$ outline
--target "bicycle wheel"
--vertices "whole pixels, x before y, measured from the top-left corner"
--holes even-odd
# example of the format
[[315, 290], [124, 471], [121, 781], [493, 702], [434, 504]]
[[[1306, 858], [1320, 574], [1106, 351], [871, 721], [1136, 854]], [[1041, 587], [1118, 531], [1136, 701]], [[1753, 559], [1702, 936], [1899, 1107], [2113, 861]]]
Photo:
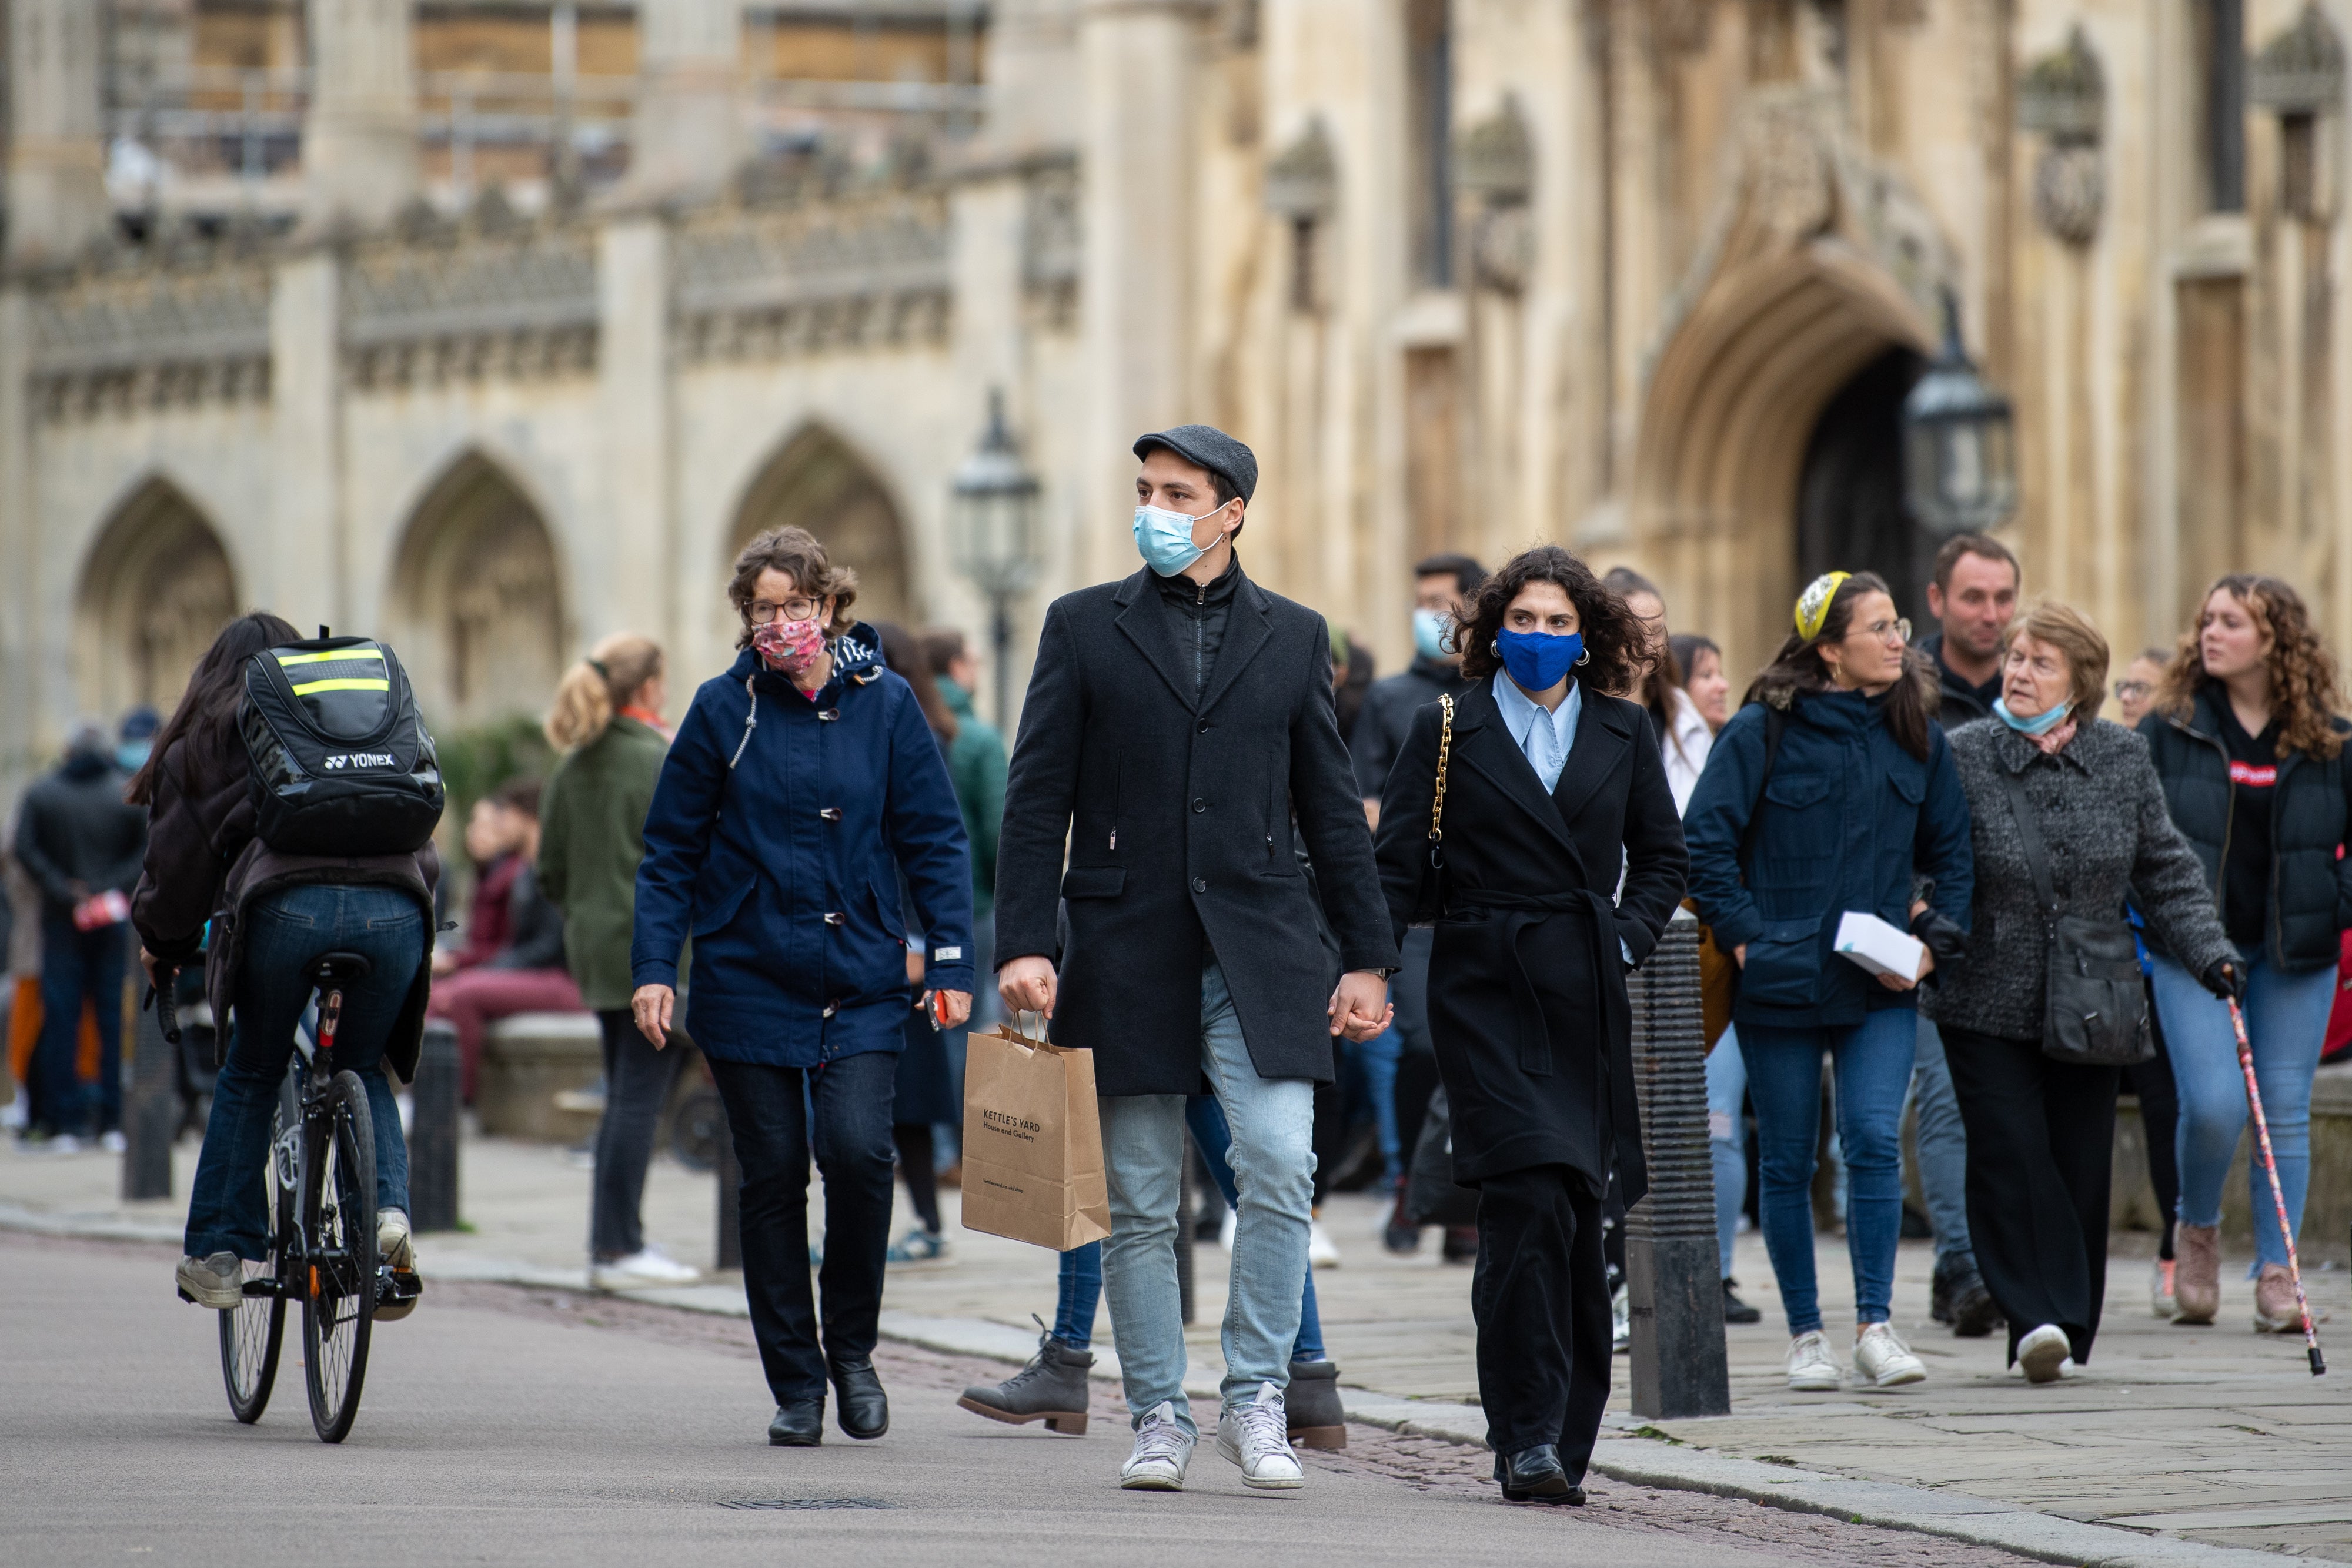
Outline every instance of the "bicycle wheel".
[[376, 1301], [377, 1256], [376, 1172], [372, 1123], [364, 1091], [355, 1074], [343, 1071], [331, 1081], [312, 1124], [304, 1201], [304, 1316], [306, 1377], [314, 1427], [322, 1442], [338, 1443], [349, 1433], [360, 1401]]
[[[286, 1301], [281, 1291], [268, 1295], [247, 1294], [239, 1308], [220, 1312], [219, 1335], [224, 1378], [232, 1412], [239, 1423], [251, 1424], [259, 1420], [270, 1397], [280, 1354]], [[244, 1263], [247, 1285], [261, 1280], [282, 1286], [284, 1248], [295, 1212], [299, 1110], [290, 1074], [281, 1088], [273, 1120], [265, 1171], [271, 1239], [266, 1259]]]

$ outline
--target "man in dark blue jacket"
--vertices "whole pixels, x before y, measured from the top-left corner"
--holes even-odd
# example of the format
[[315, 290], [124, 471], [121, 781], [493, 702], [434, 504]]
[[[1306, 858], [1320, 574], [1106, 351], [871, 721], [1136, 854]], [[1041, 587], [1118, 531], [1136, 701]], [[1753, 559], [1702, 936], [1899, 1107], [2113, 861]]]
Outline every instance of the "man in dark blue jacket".
[[[1113, 1229], [1104, 1247], [1104, 1278], [1137, 1437], [1120, 1484], [1137, 1490], [1180, 1490], [1193, 1443], [1173, 1251], [1188, 1096], [1207, 1082], [1227, 1114], [1239, 1192], [1218, 1445], [1253, 1489], [1297, 1489], [1305, 1478], [1287, 1440], [1285, 1396], [1308, 1247], [1314, 1085], [1334, 1079], [1333, 1037], [1370, 1038], [1388, 1023], [1385, 977], [1397, 962], [1356, 782], [1336, 725], [1328, 630], [1321, 616], [1251, 583], [1233, 553], [1257, 470], [1248, 448], [1212, 427], [1187, 425], [1139, 438], [1134, 531], [1146, 570], [1065, 596], [1048, 609], [1011, 767], [997, 879], [999, 990], [1008, 1008], [1046, 1012], [1056, 1041], [1094, 1051]], [[1341, 955], [1335, 973], [1315, 921], [1316, 884]], [[1317, 873], [1310, 883], [1294, 848], [1294, 820]], [[1067, 944], [1057, 934], [1057, 908], [1067, 904]]]

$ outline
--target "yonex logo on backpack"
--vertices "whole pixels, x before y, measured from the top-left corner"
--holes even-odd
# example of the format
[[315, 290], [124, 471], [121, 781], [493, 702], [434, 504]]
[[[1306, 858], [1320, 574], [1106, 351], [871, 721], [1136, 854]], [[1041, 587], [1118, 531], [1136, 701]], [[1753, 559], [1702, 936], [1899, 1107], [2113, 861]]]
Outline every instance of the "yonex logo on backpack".
[[444, 810], [444, 789], [434, 744], [422, 723], [406, 674], [390, 647], [365, 638], [321, 638], [266, 650], [248, 660], [240, 723], [251, 763], [259, 838], [282, 853], [349, 857], [414, 852], [428, 840]]

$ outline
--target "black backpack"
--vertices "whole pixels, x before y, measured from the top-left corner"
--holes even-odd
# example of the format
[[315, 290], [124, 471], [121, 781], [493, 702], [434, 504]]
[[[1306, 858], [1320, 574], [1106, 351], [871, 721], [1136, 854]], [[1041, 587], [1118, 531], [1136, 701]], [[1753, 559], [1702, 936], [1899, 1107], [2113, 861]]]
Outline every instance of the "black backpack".
[[415, 852], [427, 841], [442, 816], [446, 796], [434, 743], [422, 723], [409, 680], [391, 648], [369, 638], [324, 636], [264, 650], [247, 660], [239, 722], [252, 766], [258, 836], [270, 849], [288, 854], [351, 857]]

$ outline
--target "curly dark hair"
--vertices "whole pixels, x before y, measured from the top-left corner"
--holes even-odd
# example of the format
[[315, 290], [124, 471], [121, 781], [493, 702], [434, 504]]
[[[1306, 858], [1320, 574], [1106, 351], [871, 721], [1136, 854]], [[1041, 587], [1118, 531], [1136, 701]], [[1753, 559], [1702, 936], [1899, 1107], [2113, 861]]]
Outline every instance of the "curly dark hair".
[[[1756, 678], [1742, 699], [1744, 704], [1760, 702], [1787, 710], [1796, 697], [1831, 689], [1832, 682], [1819, 645], [1842, 643], [1850, 632], [1855, 608], [1864, 597], [1874, 592], [1893, 596], [1885, 580], [1874, 572], [1855, 572], [1840, 583], [1832, 598], [1818, 635], [1810, 641], [1792, 631], [1770, 663]], [[1931, 718], [1940, 705], [1940, 685], [1931, 658], [1915, 646], [1904, 652], [1904, 675], [1887, 693], [1885, 721], [1890, 736], [1908, 753], [1924, 761], [1931, 755]]]
[[727, 591], [739, 617], [738, 650], [751, 647], [752, 637], [750, 610], [758, 579], [766, 570], [777, 570], [792, 576], [797, 591], [816, 599], [835, 599], [834, 615], [824, 630], [828, 639], [842, 635], [856, 622], [850, 612], [857, 595], [857, 576], [854, 570], [831, 564], [824, 543], [803, 528], [789, 526], [763, 531], [746, 543], [733, 562]]
[[2270, 633], [2273, 643], [2267, 657], [2273, 709], [2281, 724], [2277, 752], [2282, 759], [2294, 750], [2322, 760], [2335, 758], [2345, 742], [2334, 725], [2341, 703], [2336, 662], [2313, 624], [2302, 598], [2291, 585], [2272, 576], [2246, 573], [2221, 577], [2203, 597], [2195, 623], [2181, 636], [2152, 705], [2169, 717], [2188, 718], [2197, 689], [2207, 678], [2201, 658], [2201, 633], [2206, 617], [2204, 609], [2215, 593], [2227, 591], [2249, 610], [2257, 627]]
[[1464, 674], [1475, 679], [1490, 675], [1502, 666], [1495, 643], [1509, 605], [1531, 582], [1554, 582], [1566, 592], [1578, 613], [1587, 662], [1572, 674], [1590, 689], [1604, 693], [1630, 691], [1648, 664], [1647, 629], [1619, 595], [1608, 590], [1584, 561], [1562, 547], [1543, 544], [1521, 552], [1485, 581], [1467, 612], [1466, 621], [1454, 630], [1450, 640], [1462, 654]]

